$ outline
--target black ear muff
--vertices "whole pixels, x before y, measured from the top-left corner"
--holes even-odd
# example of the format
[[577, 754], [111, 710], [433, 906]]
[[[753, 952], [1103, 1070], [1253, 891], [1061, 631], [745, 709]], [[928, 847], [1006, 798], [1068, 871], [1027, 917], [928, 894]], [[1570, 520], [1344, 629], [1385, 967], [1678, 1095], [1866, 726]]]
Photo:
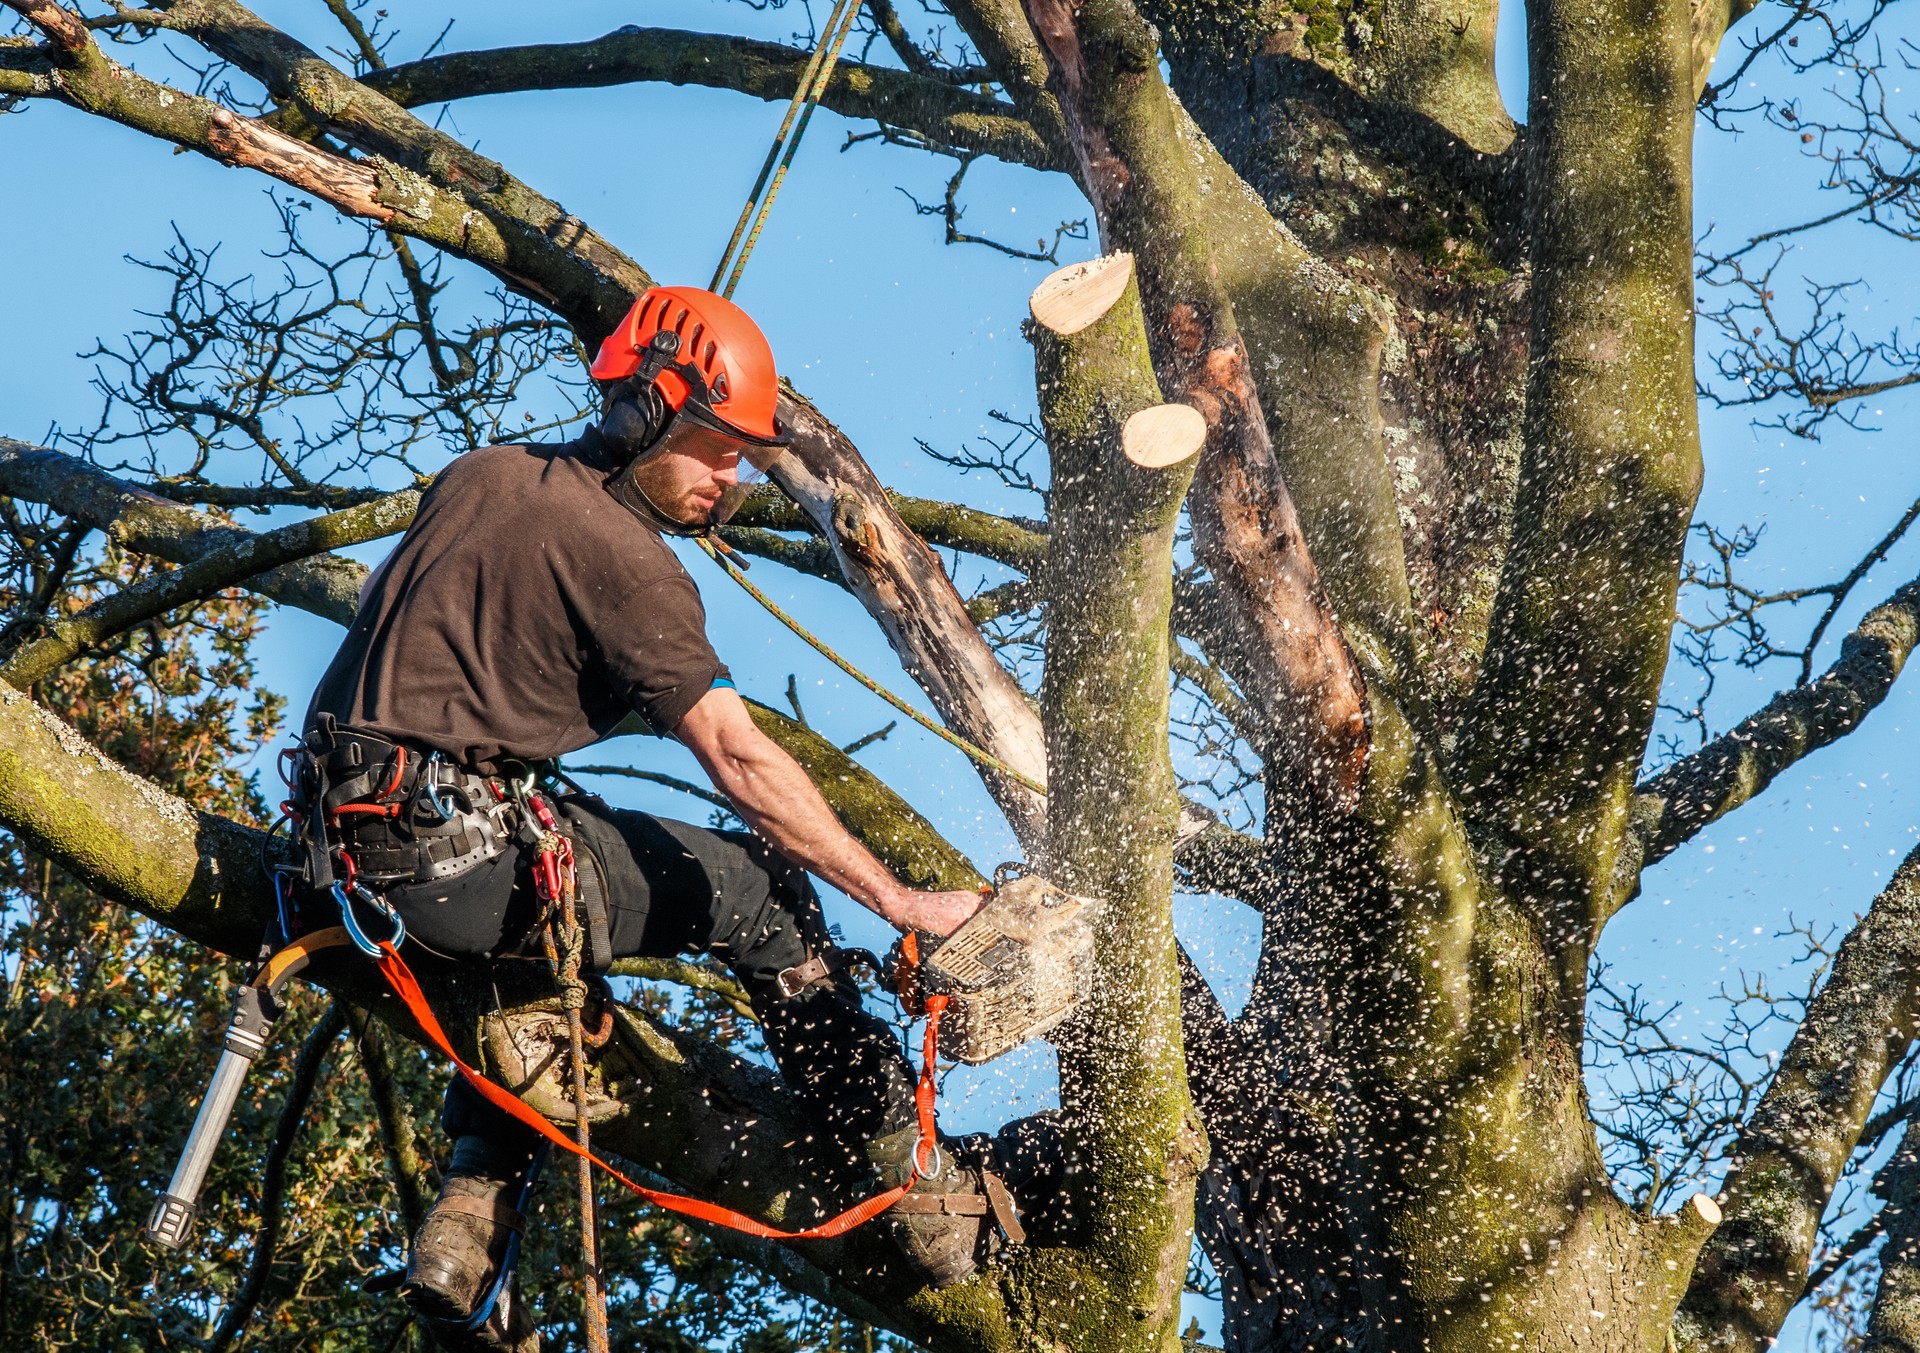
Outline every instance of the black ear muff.
[[658, 393], [650, 384], [636, 389], [630, 382], [611, 403], [602, 419], [600, 430], [617, 463], [628, 463], [644, 454], [665, 427], [665, 406]]

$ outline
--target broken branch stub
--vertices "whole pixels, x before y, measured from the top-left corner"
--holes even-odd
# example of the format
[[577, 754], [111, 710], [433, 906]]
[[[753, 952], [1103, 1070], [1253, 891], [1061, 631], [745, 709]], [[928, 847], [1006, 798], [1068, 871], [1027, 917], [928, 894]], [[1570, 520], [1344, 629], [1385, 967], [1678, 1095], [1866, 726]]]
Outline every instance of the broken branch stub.
[[[778, 417], [794, 431], [790, 452], [774, 463], [769, 475], [798, 504], [831, 548], [848, 585], [882, 629], [905, 669], [927, 694], [947, 727], [1037, 783], [1046, 783], [1045, 742], [1038, 717], [1020, 686], [998, 661], [933, 550], [904, 523], [887, 493], [847, 436], [790, 389], [781, 394]], [[991, 794], [1030, 853], [1038, 848], [1044, 831], [1046, 800], [1016, 780], [990, 768], [980, 771]]]

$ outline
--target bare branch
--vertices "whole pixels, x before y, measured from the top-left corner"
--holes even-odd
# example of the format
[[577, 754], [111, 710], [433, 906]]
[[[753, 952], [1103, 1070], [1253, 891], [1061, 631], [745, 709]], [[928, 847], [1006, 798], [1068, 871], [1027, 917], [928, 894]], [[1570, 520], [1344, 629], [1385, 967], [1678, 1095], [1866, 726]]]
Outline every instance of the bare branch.
[[1920, 969], [1920, 849], [1909, 855], [1867, 914], [1841, 944], [1828, 979], [1784, 1053], [1773, 1081], [1739, 1136], [1723, 1195], [1725, 1220], [1703, 1249], [1675, 1326], [1685, 1337], [1708, 1347], [1765, 1347], [1802, 1293], [1820, 1217], [1890, 1071], [1905, 1057], [1920, 1021], [1920, 988], [1912, 975]]
[[1887, 695], [1920, 637], [1920, 580], [1915, 580], [1873, 610], [1843, 642], [1839, 659], [1817, 681], [1785, 691], [1724, 735], [1637, 787], [1632, 804], [1629, 840], [1621, 861], [1622, 879], [1636, 878], [1640, 869], [1664, 857], [1709, 824], [1756, 797], [1787, 767], [1852, 731]]
[[676, 958], [636, 956], [618, 959], [609, 970], [609, 975], [672, 983], [690, 989], [709, 993], [720, 998], [738, 1015], [750, 1023], [758, 1023], [758, 1016], [752, 1009], [746, 989], [723, 971], [702, 963]]
[[[46, 502], [104, 532], [123, 548], [185, 565], [253, 538], [255, 534], [130, 485], [83, 461], [60, 452], [0, 437], [0, 493], [29, 501]], [[282, 566], [246, 580], [248, 588], [274, 600], [349, 625], [367, 570], [357, 563], [329, 554]], [[396, 531], [408, 524], [399, 520]]]
[[[361, 82], [405, 107], [522, 90], [600, 87], [650, 81], [731, 89], [767, 100], [789, 99], [809, 53], [777, 44], [731, 36], [629, 26], [592, 41], [454, 53], [402, 64], [368, 74]], [[1042, 169], [1064, 167], [1037, 132], [1011, 105], [977, 94], [938, 76], [843, 60], [838, 63], [820, 100], [823, 106], [842, 115], [910, 128], [938, 145]]]
[[416, 491], [408, 490], [344, 512], [300, 522], [207, 551], [191, 563], [152, 576], [98, 602], [77, 615], [52, 622], [49, 633], [12, 656], [0, 670], [0, 679], [22, 689], [31, 687], [86, 650], [151, 619], [287, 563], [400, 532], [412, 521], [420, 498]]

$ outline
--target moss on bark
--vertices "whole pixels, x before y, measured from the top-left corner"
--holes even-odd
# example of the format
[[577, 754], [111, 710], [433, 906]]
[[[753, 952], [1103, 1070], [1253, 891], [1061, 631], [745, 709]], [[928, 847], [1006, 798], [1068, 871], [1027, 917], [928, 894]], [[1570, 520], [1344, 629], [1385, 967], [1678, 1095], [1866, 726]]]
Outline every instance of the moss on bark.
[[1163, 471], [1137, 468], [1121, 452], [1121, 427], [1130, 415], [1159, 402], [1136, 284], [1131, 278], [1108, 312], [1069, 337], [1033, 324], [1041, 408], [1052, 458], [1055, 529], [1046, 577], [1051, 619], [1042, 696], [1050, 768], [1047, 866], [1061, 885], [1101, 900], [1096, 994], [1061, 1043], [1062, 1108], [1090, 1163], [1071, 1189], [1090, 1240], [1084, 1251], [1040, 1254], [1024, 1266], [1016, 1304], [1034, 1342], [1082, 1350], [1175, 1349], [1196, 1175], [1204, 1160], [1204, 1140], [1187, 1091], [1171, 913], [1173, 835], [1180, 808], [1168, 755], [1168, 648], [1173, 530], [1193, 461]]

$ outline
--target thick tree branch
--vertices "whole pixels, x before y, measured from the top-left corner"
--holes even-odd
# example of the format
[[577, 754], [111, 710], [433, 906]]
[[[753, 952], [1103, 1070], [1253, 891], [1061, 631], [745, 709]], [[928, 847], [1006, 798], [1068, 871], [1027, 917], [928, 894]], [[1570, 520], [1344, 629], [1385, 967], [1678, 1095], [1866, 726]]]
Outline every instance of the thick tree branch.
[[[791, 451], [773, 464], [770, 474], [832, 548], [850, 587], [879, 624], [906, 670], [927, 694], [948, 727], [1029, 778], [1046, 783], [1045, 744], [1038, 717], [1020, 687], [1000, 663], [968, 613], [965, 602], [928, 546], [904, 523], [870, 469], [844, 435], [809, 403], [786, 391], [780, 401], [780, 416], [795, 431]], [[1014, 780], [989, 769], [980, 774], [1030, 852], [1039, 844], [1045, 816], [1044, 799]]]
[[106, 56], [73, 14], [46, 0], [6, 0], [9, 6], [49, 35], [49, 73], [15, 72], [12, 80], [0, 82], [0, 92], [23, 96], [58, 97], [74, 106], [201, 153], [230, 166], [260, 170], [349, 214], [384, 222], [393, 219], [398, 207], [386, 199], [379, 166], [346, 159], [309, 145], [255, 119], [243, 117], [213, 102], [144, 78]]
[[1167, 746], [1173, 532], [1205, 433], [1204, 421], [1182, 406], [1167, 438], [1143, 434], [1162, 413], [1131, 256], [1119, 254], [1057, 271], [1031, 298], [1037, 384], [1053, 472], [1054, 546], [1046, 577], [1049, 624], [1042, 691], [1049, 781], [1046, 856], [1049, 871], [1063, 887], [1101, 900], [1094, 991], [1071, 1036], [1060, 1041], [1061, 1108], [1070, 1133], [1089, 1159], [1085, 1178], [1073, 1182], [1077, 1212], [1088, 1217], [1098, 1284], [1084, 1284], [1076, 1267], [1032, 1266], [1041, 1304], [1071, 1307], [1070, 1323], [1047, 1332], [1052, 1342], [1081, 1347], [1087, 1334], [1129, 1322], [1142, 1348], [1172, 1344], [1191, 1239], [1192, 1194], [1207, 1151], [1187, 1086], [1171, 908], [1174, 844], [1180, 805]]
[[[94, 45], [65, 54], [54, 92], [76, 106], [223, 160], [276, 174], [305, 173], [312, 182], [295, 183], [344, 211], [365, 216], [473, 262], [562, 315], [590, 346], [611, 330], [650, 279], [638, 265], [572, 215], [486, 159], [341, 71], [233, 0], [180, 0], [166, 11], [165, 27], [189, 37], [256, 78], [312, 125], [367, 157], [349, 161], [216, 104], [146, 80], [113, 62]], [[43, 0], [27, 8], [55, 8]]]
[[1139, 261], [1141, 297], [1156, 340], [1160, 385], [1203, 414], [1211, 432], [1194, 485], [1195, 548], [1228, 596], [1242, 651], [1259, 675], [1246, 689], [1267, 725], [1267, 747], [1323, 798], [1350, 809], [1357, 801], [1367, 759], [1367, 696], [1359, 670], [1332, 614], [1273, 450], [1248, 358], [1207, 240], [1198, 228], [1206, 209], [1195, 167], [1182, 149], [1182, 131], [1172, 98], [1159, 77], [1156, 37], [1125, 0], [1104, 0], [1075, 9], [1058, 0], [1026, 0], [1101, 227], [1103, 247], [1130, 249]]
[[[631, 26], [590, 41], [452, 53], [398, 65], [365, 75], [360, 82], [404, 107], [518, 91], [605, 87], [643, 81], [730, 89], [766, 100], [788, 99], [810, 54], [787, 46], [733, 36]], [[937, 145], [1042, 169], [1062, 168], [1062, 161], [1011, 106], [929, 75], [844, 60], [838, 63], [819, 102], [832, 112], [912, 130]]]
[[1853, 731], [1887, 696], [1920, 638], [1920, 580], [1915, 580], [1871, 611], [1843, 642], [1839, 659], [1815, 681], [1780, 693], [1764, 707], [1704, 747], [1647, 780], [1637, 789], [1632, 806], [1632, 833], [1622, 856], [1623, 878], [1637, 878], [1639, 870], [1663, 858], [1701, 830], [1764, 792], [1777, 776], [1807, 756]]
[[337, 514], [295, 523], [212, 550], [174, 570], [157, 573], [91, 605], [78, 614], [51, 622], [48, 634], [20, 650], [0, 668], [0, 679], [22, 689], [30, 688], [85, 651], [152, 619], [223, 590], [258, 574], [291, 562], [398, 533], [413, 519], [420, 495], [408, 490]]
[[[0, 437], [0, 494], [49, 505], [106, 533], [118, 546], [135, 553], [148, 554], [185, 566], [216, 552], [232, 550], [256, 538], [254, 533], [128, 484], [78, 458], [60, 452]], [[289, 563], [242, 581], [249, 590], [346, 625], [351, 623], [366, 570], [355, 562], [328, 554]], [[389, 499], [397, 506], [418, 498], [411, 489]], [[396, 531], [408, 523], [403, 520], [394, 522]]]
[[1772, 1346], [1780, 1325], [1801, 1295], [1821, 1217], [1889, 1072], [1906, 1056], [1920, 1022], [1920, 849], [1909, 855], [1872, 907], [1841, 945], [1826, 984], [1814, 998], [1733, 1152], [1723, 1197], [1726, 1221], [1703, 1250], [1674, 1329], [1684, 1353], [1730, 1350], [1753, 1353]]
[[1504, 563], [1482, 667], [1464, 717], [1455, 756], [1456, 776], [1473, 809], [1517, 846], [1506, 868], [1513, 879], [1556, 880], [1539, 903], [1560, 962], [1570, 1012], [1583, 998], [1587, 945], [1614, 904], [1615, 866], [1633, 783], [1651, 728], [1670, 638], [1680, 560], [1701, 474], [1693, 358], [1691, 183], [1692, 97], [1685, 6], [1673, 0], [1628, 9], [1604, 0], [1544, 0], [1530, 9], [1533, 317], [1525, 435], [1511, 545]]
[[1881, 1252], [1879, 1280], [1861, 1353], [1920, 1353], [1920, 1122], [1910, 1123], [1894, 1155], [1875, 1177], [1874, 1191], [1885, 1203], [1878, 1218], [1887, 1240]]
[[1413, 645], [1413, 607], [1402, 528], [1386, 451], [1380, 396], [1381, 365], [1391, 325], [1383, 302], [1308, 251], [1274, 216], [1181, 108], [1179, 144], [1208, 191], [1198, 205], [1201, 226], [1247, 350], [1256, 356], [1251, 371], [1280, 475], [1298, 511], [1305, 539], [1344, 632], [1363, 662], [1412, 710], [1421, 703]]

